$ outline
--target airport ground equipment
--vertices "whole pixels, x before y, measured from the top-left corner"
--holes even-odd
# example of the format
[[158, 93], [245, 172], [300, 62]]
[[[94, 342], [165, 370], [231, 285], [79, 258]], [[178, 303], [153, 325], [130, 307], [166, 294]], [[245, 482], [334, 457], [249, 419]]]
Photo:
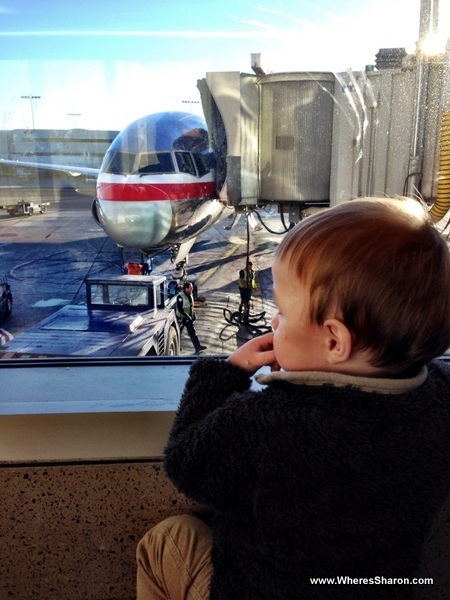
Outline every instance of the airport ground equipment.
[[[5, 181], [2, 176], [2, 182], [8, 185], [0, 185], [0, 208], [5, 210], [12, 217], [24, 215], [31, 216], [37, 213], [43, 214], [50, 205], [50, 200], [54, 199], [54, 193], [52, 189], [40, 186], [30, 187], [26, 185], [11, 185], [11, 179], [5, 176]], [[0, 175], [3, 175], [5, 167], [0, 165]]]
[[86, 293], [86, 304], [68, 304], [28, 330], [18, 335], [10, 342], [0, 348], [2, 357], [13, 355], [70, 356], [96, 356], [111, 357], [177, 355], [180, 350], [180, 333], [174, 310], [166, 306], [166, 276], [121, 275], [114, 277], [91, 278], [85, 279]]
[[10, 200], [1, 205], [1, 207], [8, 212], [10, 216], [14, 216], [25, 215], [31, 216], [37, 212], [41, 213], [45, 213], [46, 207], [50, 205], [50, 202], [33, 202], [22, 200], [12, 201], [14, 200]]

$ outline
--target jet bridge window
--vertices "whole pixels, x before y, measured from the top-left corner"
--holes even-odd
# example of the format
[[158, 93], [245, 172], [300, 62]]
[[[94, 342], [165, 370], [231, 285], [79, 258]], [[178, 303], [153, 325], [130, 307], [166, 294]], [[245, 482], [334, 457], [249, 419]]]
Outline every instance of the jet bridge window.
[[175, 171], [172, 154], [169, 152], [154, 152], [150, 153], [140, 154], [139, 161], [138, 171], [140, 174], [144, 174], [174, 173]]

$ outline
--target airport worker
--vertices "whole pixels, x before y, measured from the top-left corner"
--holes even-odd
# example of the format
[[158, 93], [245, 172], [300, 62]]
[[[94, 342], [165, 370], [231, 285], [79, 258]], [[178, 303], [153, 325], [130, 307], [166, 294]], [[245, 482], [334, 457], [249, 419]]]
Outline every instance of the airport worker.
[[[193, 363], [164, 453], [165, 471], [180, 491], [212, 512], [208, 519], [190, 515], [172, 516], [158, 524], [143, 537], [137, 549], [137, 599], [268, 600], [315, 599], [354, 600], [411, 598], [418, 587], [412, 584], [430, 524], [444, 502], [450, 487], [450, 365], [439, 358], [450, 345], [450, 257], [448, 247], [420, 204], [412, 199], [366, 199], [347, 202], [304, 219], [281, 240], [273, 265], [274, 298], [278, 311], [272, 322], [273, 332], [248, 341], [225, 360], [206, 356]], [[250, 389], [253, 374], [262, 387]]]
[[239, 312], [245, 314], [243, 315], [248, 315], [249, 311], [249, 306], [252, 294], [252, 292], [256, 287], [255, 275], [253, 269], [253, 263], [250, 261], [248, 261], [245, 268], [239, 271], [239, 277], [238, 284], [240, 293], [241, 301], [239, 307]]
[[196, 318], [194, 306], [193, 285], [191, 282], [184, 282], [182, 291], [177, 296], [175, 312], [180, 325], [180, 328], [184, 326], [186, 327], [188, 334], [194, 346], [195, 352], [198, 353], [206, 349], [207, 347], [201, 344], [198, 337], [194, 324]]

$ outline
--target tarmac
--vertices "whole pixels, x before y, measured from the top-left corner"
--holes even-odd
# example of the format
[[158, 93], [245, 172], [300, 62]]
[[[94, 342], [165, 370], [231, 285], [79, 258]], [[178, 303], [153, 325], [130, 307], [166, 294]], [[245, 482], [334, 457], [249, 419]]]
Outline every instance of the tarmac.
[[[0, 211], [0, 275], [6, 275], [13, 291], [13, 308], [11, 316], [0, 323], [0, 327], [14, 336], [34, 325], [66, 304], [84, 302], [85, 292], [83, 282], [86, 276], [121, 274], [121, 252], [115, 244], [93, 220], [90, 210], [93, 195], [85, 190], [66, 189], [59, 197], [51, 191], [47, 192], [50, 202], [43, 214], [11, 216], [5, 211]], [[270, 211], [260, 210], [261, 219], [269, 231], [259, 224], [258, 231], [248, 227], [245, 215], [241, 215], [232, 228], [234, 211], [225, 208], [223, 219], [198, 238], [189, 255], [188, 278], [196, 283], [199, 296], [205, 301], [198, 303], [196, 327], [201, 343], [208, 347], [202, 354], [227, 355], [250, 338], [270, 330], [270, 322], [275, 313], [272, 292], [271, 266], [275, 249], [281, 238], [283, 227], [275, 207]], [[239, 270], [245, 266], [248, 257], [252, 260], [257, 282], [251, 305], [250, 323], [240, 323], [236, 317], [240, 300], [238, 285]], [[167, 251], [152, 259], [153, 274], [165, 274], [169, 280], [178, 275]], [[187, 333], [183, 330], [181, 340], [181, 355], [190, 355], [195, 352]], [[140, 262], [140, 253], [124, 250], [123, 261]], [[45, 191], [41, 193], [43, 200], [47, 199]]]
[[[6, 275], [13, 291], [13, 308], [11, 316], [0, 322], [0, 336], [16, 335], [41, 321], [67, 303], [80, 303], [85, 301], [84, 279], [88, 276], [121, 274], [122, 258], [120, 250], [91, 217], [91, 205], [95, 190], [65, 188], [58, 193], [50, 189], [41, 189], [38, 194], [41, 200], [51, 202], [43, 214], [11, 216], [4, 210], [0, 210], [0, 276]], [[258, 210], [261, 219], [255, 229], [248, 226], [245, 215], [241, 215], [232, 226], [234, 213], [233, 209], [225, 209], [223, 218], [198, 238], [191, 251], [187, 267], [188, 279], [196, 283], [199, 297], [204, 298], [198, 305], [195, 325], [201, 343], [208, 347], [202, 354], [213, 355], [228, 355], [250, 338], [270, 330], [270, 324], [276, 310], [273, 302], [271, 269], [275, 248], [281, 240], [284, 230], [276, 207]], [[238, 284], [239, 270], [245, 267], [248, 257], [256, 273], [257, 288], [253, 294], [249, 324], [239, 322], [238, 313], [240, 298]], [[170, 251], [165, 251], [152, 259], [153, 274], [164, 274], [169, 280], [179, 275], [170, 259]], [[185, 330], [181, 337], [181, 355], [192, 355], [195, 351]], [[123, 254], [123, 262], [140, 262], [141, 254], [126, 249]], [[450, 229], [445, 218], [437, 225], [449, 242]]]

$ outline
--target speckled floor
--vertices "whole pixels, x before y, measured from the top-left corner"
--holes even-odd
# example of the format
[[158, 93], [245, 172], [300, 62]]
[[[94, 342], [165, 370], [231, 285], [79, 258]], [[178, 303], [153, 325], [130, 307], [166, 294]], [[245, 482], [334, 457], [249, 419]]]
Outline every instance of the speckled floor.
[[0, 599], [5, 600], [11, 598], [22, 600], [132, 600], [135, 596], [135, 547], [141, 536], [154, 524], [167, 516], [196, 508], [173, 489], [163, 472], [159, 462], [41, 466], [37, 467], [0, 467], [1, 510], [0, 525], [0, 552], [1, 560]]

